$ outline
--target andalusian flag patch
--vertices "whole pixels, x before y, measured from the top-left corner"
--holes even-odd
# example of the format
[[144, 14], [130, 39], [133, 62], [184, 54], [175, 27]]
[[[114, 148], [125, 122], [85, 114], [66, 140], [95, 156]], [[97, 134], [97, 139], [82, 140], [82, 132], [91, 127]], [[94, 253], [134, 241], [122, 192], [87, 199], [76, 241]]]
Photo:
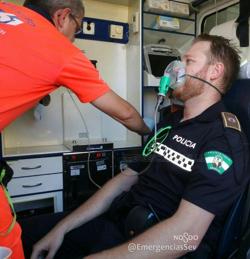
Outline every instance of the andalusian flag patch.
[[214, 170], [220, 174], [222, 174], [231, 166], [233, 162], [230, 157], [218, 151], [209, 151], [205, 153], [204, 154], [206, 163], [209, 170]]

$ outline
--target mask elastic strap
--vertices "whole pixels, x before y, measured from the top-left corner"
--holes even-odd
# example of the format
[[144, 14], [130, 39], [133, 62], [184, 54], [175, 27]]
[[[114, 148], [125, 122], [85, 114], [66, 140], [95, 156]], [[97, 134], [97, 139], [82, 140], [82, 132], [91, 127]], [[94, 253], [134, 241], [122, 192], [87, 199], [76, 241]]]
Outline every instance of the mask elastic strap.
[[205, 80], [198, 77], [191, 75], [187, 74], [185, 75], [199, 80], [211, 86], [212, 87], [222, 96], [224, 95], [219, 89], [212, 84]]

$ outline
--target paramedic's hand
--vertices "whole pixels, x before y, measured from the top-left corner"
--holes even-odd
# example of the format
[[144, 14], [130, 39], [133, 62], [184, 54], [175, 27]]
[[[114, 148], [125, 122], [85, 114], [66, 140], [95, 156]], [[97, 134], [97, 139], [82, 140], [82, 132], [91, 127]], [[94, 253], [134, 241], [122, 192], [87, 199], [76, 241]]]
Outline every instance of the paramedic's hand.
[[33, 250], [31, 257], [31, 259], [52, 259], [61, 245], [63, 241], [64, 237], [64, 231], [63, 231], [59, 228], [56, 227], [53, 229], [44, 237], [34, 245]]

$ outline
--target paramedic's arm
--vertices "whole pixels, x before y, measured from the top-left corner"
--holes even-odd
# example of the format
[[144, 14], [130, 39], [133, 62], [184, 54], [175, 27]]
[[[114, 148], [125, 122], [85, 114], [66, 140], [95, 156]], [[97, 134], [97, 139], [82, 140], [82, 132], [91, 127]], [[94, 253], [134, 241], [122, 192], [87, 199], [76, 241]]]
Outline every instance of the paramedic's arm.
[[118, 175], [109, 181], [97, 192], [88, 200], [77, 209], [70, 214], [62, 220], [43, 238], [39, 242], [35, 244], [32, 255], [31, 259], [37, 258], [41, 251], [46, 250], [49, 252], [46, 258], [52, 258], [61, 245], [65, 234], [83, 224], [100, 215], [108, 209], [114, 199], [122, 192], [130, 189], [130, 187], [136, 183], [138, 179], [137, 173], [131, 169], [128, 168]]
[[[188, 252], [195, 250], [198, 246], [206, 232], [214, 217], [214, 215], [207, 211], [187, 201], [182, 200], [176, 213], [171, 217], [159, 223], [142, 234], [126, 243], [114, 248], [95, 254], [86, 257], [83, 259], [114, 259], [112, 258], [121, 259], [135, 259], [139, 258], [146, 259], [155, 258], [162, 259], [177, 258]], [[182, 236], [186, 232], [190, 237], [194, 237], [195, 240], [191, 240], [187, 242], [175, 239], [174, 236]], [[132, 245], [128, 244], [135, 244], [135, 248], [130, 252], [128, 248], [133, 249]], [[160, 249], [161, 245], [163, 249]]]
[[139, 114], [134, 107], [115, 93], [111, 90], [105, 94], [95, 100], [95, 101], [91, 102], [95, 107], [102, 111], [121, 123], [129, 129], [136, 132], [140, 134], [148, 134], [151, 132], [144, 122]]

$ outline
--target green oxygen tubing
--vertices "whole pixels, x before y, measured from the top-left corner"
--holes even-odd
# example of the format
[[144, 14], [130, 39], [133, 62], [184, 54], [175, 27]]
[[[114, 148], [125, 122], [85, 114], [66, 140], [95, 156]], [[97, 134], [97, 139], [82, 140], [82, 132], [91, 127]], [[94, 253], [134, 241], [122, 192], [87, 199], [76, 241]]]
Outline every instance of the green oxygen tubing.
[[144, 148], [141, 154], [145, 157], [149, 156], [152, 152], [154, 152], [157, 147], [157, 142], [162, 143], [167, 137], [172, 127], [171, 126], [167, 126], [163, 128], [161, 128], [157, 133], [157, 114], [159, 106], [161, 105], [165, 98], [169, 89], [170, 88], [175, 89], [185, 83], [185, 67], [184, 63], [178, 60], [177, 60], [170, 62], [166, 68], [162, 77], [161, 76], [160, 84], [158, 90], [158, 95], [157, 102], [154, 114], [155, 126], [155, 132], [154, 136], [150, 139]]
[[156, 105], [154, 117], [155, 117], [155, 132], [154, 136], [150, 139], [144, 148], [142, 154], [145, 157], [149, 156], [156, 148], [156, 142], [160, 142], [161, 143], [166, 139], [171, 128], [171, 126], [167, 126], [163, 128], [161, 128], [157, 133], [157, 125], [156, 127], [157, 121], [156, 123], [157, 112], [159, 107], [164, 100], [165, 97], [169, 89], [170, 84], [171, 82], [169, 74], [166, 74], [161, 78], [160, 83], [157, 101], [157, 105]]

